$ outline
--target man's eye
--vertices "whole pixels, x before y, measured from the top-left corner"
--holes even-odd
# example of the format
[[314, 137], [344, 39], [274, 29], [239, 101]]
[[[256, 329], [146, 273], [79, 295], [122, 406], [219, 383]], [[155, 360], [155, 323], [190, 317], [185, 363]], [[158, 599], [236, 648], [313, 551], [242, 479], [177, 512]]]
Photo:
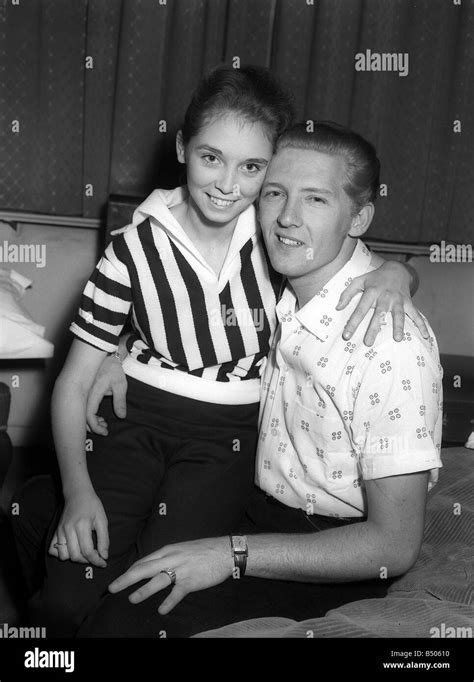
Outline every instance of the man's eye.
[[315, 196], [310, 196], [309, 199], [311, 203], [326, 203], [325, 199], [321, 198], [323, 197]]

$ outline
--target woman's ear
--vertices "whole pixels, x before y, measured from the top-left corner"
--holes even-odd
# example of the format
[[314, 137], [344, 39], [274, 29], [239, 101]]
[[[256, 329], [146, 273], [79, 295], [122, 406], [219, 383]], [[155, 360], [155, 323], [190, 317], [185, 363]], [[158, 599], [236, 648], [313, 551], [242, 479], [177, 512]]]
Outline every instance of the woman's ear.
[[180, 163], [184, 164], [186, 163], [185, 156], [185, 147], [181, 130], [178, 130], [176, 137], [176, 150], [177, 158]]
[[368, 203], [353, 217], [351, 223], [351, 227], [348, 234], [352, 237], [359, 237], [363, 235], [368, 229], [372, 221], [375, 211], [373, 203]]

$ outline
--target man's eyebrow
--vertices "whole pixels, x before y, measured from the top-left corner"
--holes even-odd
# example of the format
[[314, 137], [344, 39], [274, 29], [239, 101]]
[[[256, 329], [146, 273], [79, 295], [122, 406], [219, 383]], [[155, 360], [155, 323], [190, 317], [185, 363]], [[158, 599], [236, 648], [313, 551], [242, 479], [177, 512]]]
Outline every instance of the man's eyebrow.
[[263, 186], [267, 187], [267, 186], [271, 185], [272, 186], [277, 187], [283, 190], [285, 189], [283, 185], [277, 182], [273, 181], [270, 180], [270, 181], [265, 180], [263, 184]]
[[[218, 149], [206, 144], [204, 144], [195, 148], [199, 151], [209, 151], [216, 155], [223, 156], [223, 152], [219, 149]], [[250, 158], [245, 160], [244, 163], [258, 163], [268, 165], [269, 161], [268, 159], [261, 157], [263, 158]]]
[[[322, 188], [310, 187], [305, 187], [298, 191], [305, 192], [310, 192], [320, 194], [332, 195], [334, 194], [331, 190]], [[277, 182], [270, 180], [268, 181], [264, 181], [264, 187], [272, 186], [277, 187], [285, 191], [285, 187], [281, 184]]]
[[314, 193], [321, 194], [333, 195], [333, 192], [330, 190], [322, 188], [310, 187], [306, 187], [308, 188], [304, 188], [300, 191], [306, 192], [310, 192]]

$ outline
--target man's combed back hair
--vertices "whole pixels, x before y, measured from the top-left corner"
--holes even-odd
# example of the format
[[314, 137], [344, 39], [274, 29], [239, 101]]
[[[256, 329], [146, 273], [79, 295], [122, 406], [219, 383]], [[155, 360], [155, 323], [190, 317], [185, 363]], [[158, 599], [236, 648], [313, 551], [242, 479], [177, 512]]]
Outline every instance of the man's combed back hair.
[[317, 151], [331, 155], [338, 155], [344, 159], [346, 168], [346, 176], [344, 184], [344, 189], [353, 203], [355, 215], [365, 204], [375, 202], [379, 187], [380, 169], [380, 163], [373, 145], [355, 131], [331, 121], [313, 121], [311, 126], [306, 123], [297, 124], [284, 132], [277, 142], [276, 151], [288, 148]]
[[224, 64], [215, 68], [201, 80], [194, 93], [185, 115], [184, 122], [181, 129], [184, 143], [188, 143], [191, 138], [197, 134], [202, 126], [221, 115], [232, 113], [242, 118], [243, 122], [260, 123], [265, 126], [269, 138], [274, 145], [277, 138], [292, 124], [294, 115], [291, 97], [268, 69], [256, 66], [247, 66], [237, 70]]

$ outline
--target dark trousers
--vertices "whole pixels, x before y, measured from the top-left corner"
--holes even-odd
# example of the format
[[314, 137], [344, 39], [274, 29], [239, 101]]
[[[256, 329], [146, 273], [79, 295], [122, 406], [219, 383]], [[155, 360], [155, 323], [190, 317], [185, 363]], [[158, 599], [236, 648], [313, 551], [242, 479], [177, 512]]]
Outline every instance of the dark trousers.
[[[221, 406], [179, 397], [130, 379], [127, 397], [127, 418], [122, 420], [115, 418], [110, 399], [103, 400], [101, 412], [109, 424], [109, 436], [93, 436], [93, 447], [87, 455], [88, 470], [95, 490], [102, 502], [107, 516], [110, 545], [107, 567], [103, 569], [57, 559], [46, 552], [62, 512], [62, 501], [51, 478], [45, 477], [30, 481], [16, 498], [21, 513], [12, 518], [19, 554], [28, 583], [33, 590], [41, 579], [38, 569], [44, 558], [46, 563], [46, 579], [31, 600], [30, 625], [46, 626], [48, 636], [64, 637], [73, 636], [84, 619], [107, 591], [108, 584], [136, 560], [167, 544], [229, 533], [243, 514], [253, 487], [257, 430], [258, 404], [243, 406]], [[45, 539], [45, 529], [50, 526]]]
[[[231, 578], [219, 585], [206, 590], [189, 594], [165, 617], [156, 611], [169, 592], [170, 587], [138, 604], [130, 604], [127, 596], [138, 588], [139, 583], [120, 593], [105, 596], [96, 609], [85, 622], [79, 632], [79, 637], [188, 637], [201, 632], [246, 619], [275, 616], [291, 618], [298, 621], [325, 615], [328, 610], [356, 600], [385, 596], [389, 582], [385, 580], [376, 580], [353, 583], [320, 584], [261, 579], [246, 576], [239, 579]], [[245, 518], [237, 527], [238, 531], [246, 534], [272, 532], [287, 533], [313, 533], [355, 522], [315, 515], [308, 517], [303, 511], [289, 508], [267, 496], [256, 488]]]

